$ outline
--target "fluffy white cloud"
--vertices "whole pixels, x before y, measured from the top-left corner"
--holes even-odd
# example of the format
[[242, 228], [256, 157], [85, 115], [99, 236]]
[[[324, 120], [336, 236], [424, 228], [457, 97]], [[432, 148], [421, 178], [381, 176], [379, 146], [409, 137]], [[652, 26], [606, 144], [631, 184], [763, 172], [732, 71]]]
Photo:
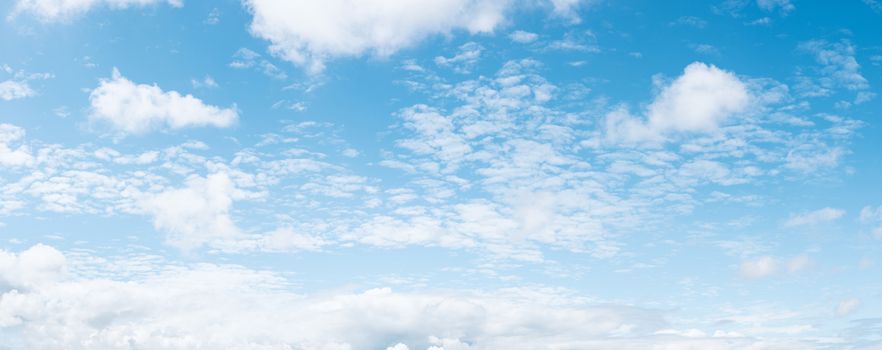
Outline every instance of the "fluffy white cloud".
[[25, 130], [17, 126], [9, 124], [0, 124], [0, 165], [13, 167], [26, 165], [32, 162], [33, 158], [27, 146], [23, 145], [17, 147], [11, 146], [12, 143], [22, 140], [25, 134]]
[[244, 198], [244, 192], [238, 189], [226, 173], [216, 173], [205, 177], [194, 176], [188, 179], [185, 188], [171, 189], [155, 194], [145, 196], [140, 204], [142, 210], [153, 216], [154, 227], [169, 232], [168, 243], [183, 249], [192, 249], [205, 244], [229, 242], [240, 237], [242, 233], [230, 217], [230, 213], [234, 199]]
[[836, 220], [842, 217], [845, 213], [845, 211], [841, 209], [827, 207], [809, 212], [792, 215], [785, 221], [784, 225], [788, 227], [807, 226], [815, 225]]
[[90, 92], [91, 120], [106, 122], [121, 132], [139, 134], [163, 127], [174, 129], [202, 126], [229, 127], [237, 121], [238, 113], [235, 108], [221, 108], [206, 104], [191, 95], [182, 95], [175, 91], [164, 91], [156, 85], [136, 84], [122, 76], [117, 69], [113, 69], [112, 79], [102, 79], [99, 86]]
[[29, 85], [26, 82], [10, 80], [5, 80], [7, 81], [0, 82], [0, 98], [7, 101], [17, 99], [29, 97], [35, 95], [35, 91], [31, 89]]
[[415, 44], [431, 35], [446, 34], [456, 30], [463, 30], [473, 33], [490, 33], [503, 22], [511, 0], [437, 0], [415, 1], [371, 0], [360, 1], [332, 0], [318, 2], [306, 0], [246, 0], [246, 5], [254, 16], [250, 29], [255, 35], [271, 42], [271, 50], [282, 58], [308, 68], [311, 72], [323, 71], [325, 60], [335, 57], [358, 56], [368, 53], [383, 57]]
[[750, 98], [746, 85], [733, 74], [711, 65], [697, 62], [687, 66], [682, 74], [669, 85], [664, 88], [649, 107], [648, 112], [648, 126], [654, 130], [693, 131], [702, 131], [713, 130], [733, 114], [744, 111], [748, 106]]
[[733, 115], [747, 111], [753, 101], [747, 85], [732, 73], [704, 63], [696, 62], [685, 67], [683, 74], [662, 89], [660, 93], [648, 107], [645, 121], [633, 117], [625, 109], [616, 109], [605, 118], [607, 137], [616, 142], [636, 142], [659, 139], [667, 132], [705, 132], [715, 130]]
[[140, 7], [157, 4], [166, 3], [174, 7], [183, 7], [183, 0], [17, 0], [12, 14], [27, 13], [34, 15], [43, 21], [53, 21], [66, 20], [83, 14], [95, 7], [106, 7], [114, 9], [125, 9], [131, 7]]
[[[317, 350], [388, 349], [579, 349], [801, 349], [812, 348], [807, 342], [754, 339], [736, 335], [707, 336], [715, 331], [673, 331], [660, 312], [629, 306], [610, 304], [598, 305], [568, 291], [548, 288], [510, 288], [487, 291], [465, 290], [438, 292], [396, 292], [383, 287], [359, 292], [340, 290], [304, 296], [288, 291], [289, 282], [275, 274], [231, 265], [204, 264], [181, 266], [146, 260], [127, 269], [117, 261], [79, 255], [66, 257], [51, 247], [38, 245], [18, 254], [0, 251], [0, 282], [8, 285], [0, 291], [0, 334], [4, 334], [4, 345], [30, 349], [246, 349], [250, 350], [291, 349]], [[114, 271], [107, 277], [85, 277], [79, 271], [99, 272], [98, 276]], [[134, 273], [145, 268], [153, 273]]]
[[[12, 289], [19, 289], [30, 290], [52, 282], [64, 274], [66, 267], [65, 257], [60, 251], [48, 246], [39, 244], [17, 254], [0, 250], [0, 292], [4, 293]], [[0, 311], [0, 327], [2, 327], [5, 318]]]

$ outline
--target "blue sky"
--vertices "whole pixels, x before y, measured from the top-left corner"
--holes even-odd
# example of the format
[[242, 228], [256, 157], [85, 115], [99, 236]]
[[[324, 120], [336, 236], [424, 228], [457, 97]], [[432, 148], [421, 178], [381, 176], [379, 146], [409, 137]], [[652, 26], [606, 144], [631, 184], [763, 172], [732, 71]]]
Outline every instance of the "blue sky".
[[725, 0], [680, 2], [579, 0], [377, 0], [361, 1], [13, 0], [0, 2], [0, 251], [0, 349], [646, 349], [882, 349], [882, 171], [879, 86], [882, 75], [882, 1]]

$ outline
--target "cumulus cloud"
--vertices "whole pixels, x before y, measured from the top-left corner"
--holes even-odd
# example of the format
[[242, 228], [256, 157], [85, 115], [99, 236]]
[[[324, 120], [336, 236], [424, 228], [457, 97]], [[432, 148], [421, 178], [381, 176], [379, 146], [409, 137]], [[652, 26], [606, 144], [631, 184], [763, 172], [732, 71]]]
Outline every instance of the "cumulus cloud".
[[0, 99], [6, 100], [6, 101], [23, 98], [34, 96], [36, 93], [30, 87], [26, 82], [10, 80], [5, 80], [7, 81], [0, 82]]
[[13, 10], [13, 16], [22, 13], [27, 13], [35, 16], [45, 22], [68, 20], [74, 17], [82, 15], [96, 7], [104, 7], [114, 9], [122, 9], [167, 3], [174, 7], [183, 7], [183, 0], [18, 0]]
[[343, 0], [336, 0], [317, 2], [305, 0], [288, 1], [274, 0], [247, 0], [246, 5], [253, 15], [251, 30], [254, 35], [270, 41], [272, 51], [285, 59], [302, 66], [315, 73], [323, 71], [325, 60], [336, 57], [359, 56], [368, 53], [384, 57], [411, 46], [432, 35], [447, 34], [459, 29], [473, 34], [493, 32], [505, 19], [505, 12], [510, 4], [510, 0], [458, 0], [398, 1], [374, 0], [352, 2]]
[[201, 126], [228, 127], [234, 124], [238, 118], [238, 113], [234, 106], [230, 108], [222, 108], [210, 105], [191, 95], [182, 95], [175, 91], [163, 91], [158, 85], [137, 84], [122, 76], [118, 70], [114, 69], [111, 79], [102, 79], [98, 87], [90, 92], [91, 113], [90, 118], [94, 121], [106, 122], [121, 133], [142, 134], [152, 130], [164, 128], [176, 129]]
[[[284, 349], [325, 350], [362, 349], [555, 349], [666, 348], [741, 349], [746, 348], [805, 349], [809, 344], [797, 341], [766, 340], [739, 336], [709, 336], [702, 332], [664, 331], [672, 328], [659, 311], [614, 304], [596, 304], [565, 290], [538, 287], [489, 290], [454, 290], [443, 292], [398, 292], [384, 287], [358, 292], [342, 290], [306, 295], [289, 292], [290, 282], [276, 274], [232, 265], [199, 264], [190, 266], [144, 260], [137, 266], [116, 265], [116, 270], [108, 270], [107, 264], [117, 262], [88, 256], [66, 256], [51, 247], [39, 245], [17, 254], [0, 250], [0, 283], [7, 284], [0, 292], [0, 334], [4, 334], [4, 345], [37, 350], [67, 348], [73, 344], [90, 349]], [[98, 276], [114, 271], [109, 277], [86, 277], [80, 271], [98, 272]], [[153, 273], [140, 275], [134, 271], [146, 268]]]
[[152, 216], [155, 228], [169, 232], [168, 243], [183, 249], [192, 249], [210, 243], [230, 242], [243, 235], [230, 216], [234, 200], [246, 197], [244, 192], [238, 189], [226, 173], [215, 173], [206, 177], [194, 176], [188, 179], [184, 188], [169, 189], [156, 194], [147, 195], [141, 201], [140, 206], [142, 210]]
[[752, 101], [747, 85], [732, 73], [704, 63], [696, 62], [685, 67], [683, 74], [662, 89], [647, 109], [645, 120], [631, 116], [626, 109], [618, 109], [610, 113], [605, 120], [606, 134], [612, 141], [635, 142], [660, 139], [665, 133], [676, 132], [702, 132], [713, 131], [732, 116], [747, 110]]
[[791, 215], [783, 224], [788, 227], [809, 226], [833, 221], [838, 219], [845, 215], [845, 211], [841, 209], [827, 207], [809, 212]]
[[[14, 253], [0, 250], [0, 292], [4, 293], [14, 289], [31, 290], [55, 281], [62, 277], [66, 269], [66, 263], [64, 255], [56, 249], [46, 245], [38, 244], [18, 253]], [[0, 327], [2, 327], [5, 318], [0, 311]], [[2, 298], [0, 298], [0, 309], [2, 308]]]

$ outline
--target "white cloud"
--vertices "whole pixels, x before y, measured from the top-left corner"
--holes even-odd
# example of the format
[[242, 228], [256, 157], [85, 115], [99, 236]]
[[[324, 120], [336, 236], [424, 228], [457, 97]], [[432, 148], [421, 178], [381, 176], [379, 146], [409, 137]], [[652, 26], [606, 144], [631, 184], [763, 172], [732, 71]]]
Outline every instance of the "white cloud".
[[26, 165], [31, 163], [33, 159], [28, 147], [24, 145], [17, 147], [11, 146], [12, 143], [17, 142], [23, 139], [25, 135], [25, 130], [17, 126], [5, 123], [0, 125], [0, 165], [12, 167]]
[[[700, 348], [705, 349], [811, 349], [810, 343], [728, 335], [724, 337], [706, 336], [714, 331], [675, 331], [659, 311], [614, 304], [597, 304], [566, 290], [539, 287], [487, 290], [465, 290], [396, 292], [385, 287], [358, 292], [338, 290], [306, 295], [289, 292], [290, 282], [276, 274], [232, 265], [198, 264], [183, 266], [133, 256], [105, 259], [82, 254], [65, 256], [51, 247], [37, 245], [19, 254], [0, 251], [0, 283], [7, 285], [0, 292], [0, 334], [4, 334], [4, 345], [37, 350], [67, 348], [74, 344], [91, 349], [298, 349], [311, 350], [394, 349], [570, 349]], [[124, 264], [132, 259], [140, 264]]]
[[793, 214], [785, 221], [784, 225], [788, 227], [806, 226], [810, 226], [824, 223], [834, 221], [845, 215], [845, 211], [841, 209], [826, 207], [814, 211], [798, 214]]
[[538, 39], [538, 34], [521, 30], [517, 30], [509, 34], [509, 38], [513, 41], [519, 43], [530, 43]]
[[762, 9], [766, 11], [771, 11], [780, 10], [782, 14], [786, 14], [792, 11], [796, 8], [791, 2], [791, 0], [757, 0], [757, 5]]
[[742, 277], [753, 279], [768, 277], [784, 272], [791, 273], [797, 273], [805, 270], [813, 264], [812, 258], [804, 255], [800, 255], [784, 260], [769, 256], [762, 256], [749, 260], [743, 261], [739, 268], [739, 272]]
[[613, 142], [635, 142], [660, 139], [667, 132], [706, 132], [715, 130], [732, 116], [748, 110], [752, 102], [752, 98], [745, 83], [733, 74], [711, 65], [695, 62], [685, 68], [683, 74], [662, 89], [660, 93], [648, 107], [645, 122], [632, 116], [624, 109], [618, 109], [610, 113], [605, 120], [607, 136]]
[[202, 79], [201, 80], [197, 79], [191, 79], [191, 85], [195, 88], [215, 88], [219, 86], [215, 80], [211, 76], [207, 75]]
[[[63, 275], [66, 269], [65, 257], [61, 252], [49, 246], [38, 244], [18, 254], [0, 250], [0, 292], [5, 293], [10, 290], [17, 289], [31, 290], [50, 283]], [[4, 323], [4, 316], [0, 311], [0, 328]], [[0, 298], [0, 310], [4, 300]]]
[[206, 104], [191, 95], [182, 95], [175, 91], [164, 91], [156, 85], [136, 84], [122, 76], [115, 68], [111, 79], [102, 79], [98, 87], [90, 92], [91, 113], [90, 119], [106, 122], [119, 131], [125, 133], [141, 134], [155, 129], [166, 128], [176, 129], [201, 126], [229, 127], [237, 121], [238, 113], [235, 108], [222, 108]]
[[26, 82], [10, 80], [5, 80], [7, 81], [0, 82], [0, 99], [6, 100], [6, 101], [23, 98], [34, 96], [36, 93], [30, 87]]
[[873, 229], [874, 236], [878, 238], [882, 238], [882, 206], [875, 208], [869, 207], [871, 206], [867, 206], [861, 209], [860, 215], [860, 219], [862, 223], [879, 225]]
[[18, 0], [13, 10], [13, 16], [22, 13], [29, 13], [36, 16], [43, 21], [60, 21], [67, 20], [85, 13], [95, 7], [105, 7], [113, 9], [125, 9], [131, 7], [143, 7], [145, 6], [166, 3], [174, 7], [183, 7], [183, 0]]
[[168, 243], [183, 249], [192, 249], [207, 244], [224, 244], [242, 237], [242, 233], [232, 220], [230, 213], [234, 200], [246, 197], [243, 191], [237, 189], [227, 173], [217, 173], [204, 177], [195, 176], [188, 179], [184, 188], [170, 189], [156, 194], [148, 195], [141, 200], [140, 208], [153, 217], [154, 226], [169, 233]]
[[832, 89], [841, 88], [854, 91], [869, 89], [869, 81], [860, 73], [860, 65], [855, 58], [855, 46], [846, 40], [832, 43], [824, 40], [813, 40], [800, 44], [801, 49], [814, 55], [816, 61], [821, 67], [816, 71], [820, 76], [817, 80], [818, 85], [810, 95], [829, 95]]
[[582, 22], [578, 12], [581, 7], [588, 3], [593, 1], [591, 0], [550, 0], [553, 10], [553, 14], [569, 20], [571, 23], [576, 24]]
[[758, 278], [770, 276], [778, 272], [779, 267], [779, 263], [774, 257], [764, 256], [755, 259], [742, 262], [740, 269], [740, 273], [743, 277], [752, 278]]
[[733, 74], [711, 65], [697, 62], [691, 64], [685, 68], [683, 74], [676, 79], [669, 85], [665, 87], [648, 108], [648, 124], [651, 129], [658, 130], [689, 131], [702, 131], [713, 130], [733, 114], [744, 111], [750, 102], [750, 97], [746, 85]]
[[838, 303], [835, 309], [835, 314], [840, 317], [848, 315], [856, 311], [860, 307], [862, 303], [860, 299], [856, 298], [851, 298], [840, 301], [842, 302]]
[[233, 55], [234, 60], [229, 65], [231, 68], [240, 69], [252, 68], [259, 71], [269, 77], [280, 80], [288, 79], [287, 73], [286, 73], [268, 60], [263, 59], [261, 55], [254, 51], [246, 48], [240, 48]]
[[474, 42], [470, 42], [459, 46], [459, 53], [452, 57], [447, 57], [439, 56], [435, 57], [434, 61], [438, 66], [450, 67], [455, 71], [466, 75], [469, 71], [478, 61], [484, 48], [480, 45]]
[[432, 35], [447, 34], [457, 30], [465, 30], [471, 33], [490, 33], [504, 21], [506, 8], [510, 5], [510, 0], [450, 0], [402, 1], [372, 0], [354, 2], [339, 0], [317, 2], [305, 0], [286, 1], [278, 0], [247, 0], [246, 5], [253, 15], [251, 30], [254, 35], [270, 41], [272, 51], [287, 60], [302, 66], [315, 73], [323, 71], [325, 60], [336, 57], [359, 56], [368, 53], [384, 57], [411, 46]]

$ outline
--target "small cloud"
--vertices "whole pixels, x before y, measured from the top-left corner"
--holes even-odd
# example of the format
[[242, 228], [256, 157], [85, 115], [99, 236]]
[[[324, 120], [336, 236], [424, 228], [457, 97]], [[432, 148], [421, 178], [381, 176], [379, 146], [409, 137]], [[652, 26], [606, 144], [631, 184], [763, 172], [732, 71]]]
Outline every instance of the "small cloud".
[[217, 8], [213, 8], [209, 13], [207, 17], [203, 22], [204, 24], [211, 25], [215, 25], [219, 23], [220, 21], [220, 16], [221, 14], [219, 9]]
[[696, 44], [691, 46], [694, 51], [701, 54], [710, 55], [718, 55], [721, 53], [720, 52], [717, 48], [712, 45], [708, 44]]
[[228, 65], [232, 68], [239, 69], [245, 69], [252, 68], [259, 71], [265, 75], [275, 79], [282, 80], [287, 79], [287, 74], [276, 66], [267, 60], [262, 58], [262, 56], [256, 52], [246, 48], [240, 48], [233, 56], [233, 61]]
[[756, 279], [768, 277], [784, 272], [793, 274], [803, 271], [812, 266], [813, 262], [811, 258], [805, 255], [800, 255], [784, 260], [770, 256], [763, 256], [742, 262], [739, 269], [739, 273], [742, 277], [750, 279]]
[[784, 226], [789, 227], [807, 226], [820, 224], [833, 221], [839, 219], [845, 214], [845, 210], [827, 207], [821, 209], [805, 213], [792, 215], [785, 221]]
[[848, 315], [854, 312], [859, 308], [862, 303], [860, 299], [856, 298], [850, 298], [839, 302], [835, 309], [836, 315], [840, 317]]
[[360, 153], [358, 150], [351, 148], [347, 148], [349, 149], [346, 149], [341, 153], [345, 156], [351, 158], [357, 157]]
[[191, 79], [191, 83], [193, 87], [198, 89], [201, 88], [214, 88], [219, 87], [217, 83], [211, 76], [207, 75], [201, 80], [195, 79]]
[[698, 17], [692, 16], [682, 16], [676, 20], [669, 23], [669, 25], [673, 26], [677, 25], [684, 26], [689, 26], [697, 28], [703, 28], [707, 26], [707, 21]]
[[763, 17], [746, 23], [746, 25], [755, 26], [766, 26], [771, 24], [773, 20], [769, 17]]
[[524, 44], [534, 42], [539, 38], [538, 34], [521, 30], [513, 31], [509, 36], [510, 39], [515, 42]]

